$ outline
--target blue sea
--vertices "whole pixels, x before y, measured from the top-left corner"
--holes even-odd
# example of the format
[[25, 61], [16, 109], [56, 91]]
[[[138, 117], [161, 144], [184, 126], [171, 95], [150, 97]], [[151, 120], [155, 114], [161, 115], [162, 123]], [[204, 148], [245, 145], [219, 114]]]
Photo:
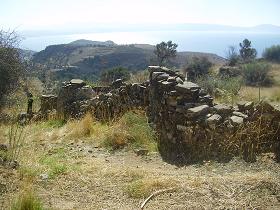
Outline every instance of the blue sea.
[[119, 32], [99, 33], [79, 34], [63, 35], [41, 36], [25, 37], [21, 44], [21, 48], [37, 51], [43, 50], [48, 45], [69, 43], [78, 39], [85, 39], [97, 41], [104, 41], [111, 40], [118, 44], [156, 44], [162, 41], [166, 41], [171, 40], [178, 44], [178, 51], [185, 51], [206, 52], [213, 53], [225, 57], [228, 46], [235, 46], [238, 48], [239, 43], [246, 38], [252, 41], [252, 46], [257, 49], [259, 58], [261, 56], [265, 48], [269, 47], [276, 44], [280, 44], [280, 33], [275, 33], [237, 32], [215, 31], [145, 31], [143, 32]]

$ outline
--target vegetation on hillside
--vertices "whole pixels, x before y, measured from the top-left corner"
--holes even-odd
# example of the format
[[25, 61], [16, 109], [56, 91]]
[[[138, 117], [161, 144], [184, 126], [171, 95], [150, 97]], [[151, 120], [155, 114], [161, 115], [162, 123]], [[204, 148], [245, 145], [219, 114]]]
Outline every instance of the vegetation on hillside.
[[154, 52], [155, 56], [156, 55], [158, 63], [159, 66], [168, 65], [168, 63], [171, 61], [169, 60], [176, 57], [177, 50], [176, 50], [178, 46], [176, 43], [172, 43], [172, 41], [167, 41], [169, 42], [162, 42], [156, 45]]
[[257, 52], [256, 49], [251, 46], [251, 41], [247, 40], [249, 39], [244, 39], [242, 43], [239, 44], [240, 48], [239, 53], [240, 51], [240, 56], [243, 62], [245, 63], [253, 61], [256, 57], [257, 56]]
[[18, 83], [19, 79], [23, 72], [23, 67], [20, 56], [19, 51], [17, 50], [19, 39], [17, 34], [13, 31], [0, 31], [0, 108], [1, 106], [1, 101], [6, 93], [7, 93], [19, 86]]
[[228, 63], [226, 63], [230, 66], [236, 66], [238, 63], [240, 59], [239, 54], [237, 52], [236, 48], [233, 46], [229, 46], [226, 57], [228, 59]]
[[280, 45], [274, 45], [269, 48], [266, 48], [263, 54], [263, 56], [266, 60], [274, 62], [276, 62], [280, 63]]
[[[12, 172], [5, 168], [3, 174], [7, 173], [4, 184], [0, 176], [0, 186], [4, 192], [0, 198], [1, 205], [16, 210], [34, 209], [39, 210], [45, 207], [56, 208], [89, 208], [94, 209], [111, 207], [132, 209], [150, 195], [161, 190], [171, 190], [161, 195], [164, 199], [155, 199], [150, 204], [152, 208], [170, 208], [170, 195], [176, 201], [175, 208], [185, 208], [186, 203], [184, 198], [188, 198], [188, 206], [195, 208], [201, 208], [201, 203], [206, 207], [236, 208], [278, 206], [277, 197], [280, 191], [278, 167], [270, 154], [258, 157], [257, 162], [251, 164], [249, 170], [247, 165], [237, 158], [226, 164], [209, 161], [180, 168], [163, 162], [157, 153], [157, 136], [153, 129], [148, 123], [144, 111], [134, 110], [126, 113], [120, 118], [107, 123], [101, 123], [94, 119], [89, 112], [83, 119], [64, 121], [57, 119], [53, 119], [25, 125], [26, 137], [22, 142], [21, 133], [21, 128], [12, 128], [6, 125], [0, 125], [0, 140], [4, 142], [10, 139], [14, 141], [9, 159], [19, 159], [19, 169]], [[190, 62], [188, 67], [193, 74], [196, 81], [208, 92], [215, 96], [215, 100], [232, 104], [244, 97], [244, 85], [269, 85], [270, 75], [276, 78], [275, 86], [279, 75], [279, 66], [275, 64], [272, 68], [268, 64], [251, 60], [243, 64], [240, 60], [236, 63], [241, 69], [241, 74], [234, 77], [225, 77], [219, 76], [215, 68], [207, 58], [195, 58]], [[255, 157], [253, 146], [263, 142], [257, 142], [266, 135], [265, 128], [256, 123], [250, 127], [242, 127], [238, 130], [240, 139], [224, 138], [221, 147], [223, 151], [231, 153], [229, 145], [241, 154], [246, 148]], [[129, 79], [136, 82], [142, 82], [148, 80], [149, 71], [137, 72], [130, 77], [129, 69], [123, 67], [107, 69], [102, 76], [104, 82], [110, 82], [118, 78]], [[21, 192], [22, 185], [34, 186], [36, 193], [29, 191]], [[280, 101], [275, 96], [280, 94], [275, 91], [269, 100]], [[248, 136], [249, 129], [253, 129], [252, 136]], [[206, 146], [202, 150], [207, 152], [210, 147]], [[213, 202], [213, 192], [218, 200]], [[250, 92], [245, 95], [247, 97], [254, 95]], [[101, 63], [103, 58], [97, 56]], [[219, 179], [222, 175], [226, 179]], [[91, 63], [91, 58], [86, 61]], [[250, 87], [255, 92], [256, 88]], [[229, 186], [226, 191], [224, 186]], [[270, 88], [266, 92], [272, 92]]]
[[109, 84], [118, 79], [121, 79], [125, 81], [129, 79], [130, 78], [130, 74], [128, 69], [121, 67], [117, 67], [115, 68], [103, 71], [100, 77], [100, 81], [105, 83], [108, 84]]
[[253, 63], [249, 63], [242, 66], [242, 72], [244, 76], [245, 83], [246, 85], [259, 86], [264, 86], [271, 85], [272, 83], [272, 79], [269, 73], [271, 70], [271, 65], [267, 64], [269, 63], [257, 62], [251, 62]]
[[196, 78], [207, 75], [209, 72], [210, 67], [213, 65], [206, 57], [198, 58], [199, 57], [194, 57], [187, 65], [186, 69], [185, 70], [187, 73], [188, 79], [192, 81], [194, 81]]

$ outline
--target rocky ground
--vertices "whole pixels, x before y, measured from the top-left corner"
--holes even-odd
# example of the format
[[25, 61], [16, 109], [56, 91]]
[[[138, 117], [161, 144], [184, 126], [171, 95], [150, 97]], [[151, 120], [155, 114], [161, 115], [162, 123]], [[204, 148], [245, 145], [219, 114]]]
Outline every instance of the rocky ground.
[[[14, 199], [27, 189], [32, 189], [41, 200], [46, 209], [129, 209], [140, 209], [141, 204], [149, 195], [159, 190], [169, 189], [157, 195], [146, 204], [145, 209], [280, 209], [280, 165], [274, 161], [272, 153], [259, 156], [256, 163], [246, 163], [238, 158], [234, 159], [227, 163], [222, 163], [207, 161], [201, 163], [179, 167], [164, 162], [157, 152], [151, 152], [145, 156], [137, 155], [135, 151], [127, 148], [111, 152], [99, 145], [96, 136], [84, 137], [70, 136], [68, 125], [58, 128], [49, 128], [39, 124], [29, 126], [26, 139], [20, 160], [20, 165], [18, 169], [10, 169], [0, 166], [0, 209], [8, 209]], [[1, 133], [7, 128], [2, 126]]]

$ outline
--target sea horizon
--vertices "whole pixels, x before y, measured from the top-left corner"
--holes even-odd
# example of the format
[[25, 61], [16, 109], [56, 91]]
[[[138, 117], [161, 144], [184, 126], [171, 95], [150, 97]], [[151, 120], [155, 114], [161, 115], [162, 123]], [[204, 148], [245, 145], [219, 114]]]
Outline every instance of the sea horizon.
[[27, 50], [40, 51], [49, 45], [64, 44], [80, 39], [84, 39], [96, 41], [105, 41], [110, 40], [120, 45], [133, 44], [149, 44], [154, 45], [163, 41], [173, 40], [172, 41], [178, 44], [178, 51], [185, 51], [200, 52], [213, 53], [226, 58], [226, 53], [229, 46], [235, 46], [238, 50], [240, 42], [246, 38], [252, 42], [252, 46], [258, 51], [258, 57], [260, 57], [265, 49], [274, 45], [280, 44], [280, 33], [276, 32], [254, 32], [232, 31], [174, 31], [169, 31], [163, 30], [165, 31], [117, 32], [79, 33], [75, 34], [57, 35], [52, 35], [32, 36], [26, 37], [22, 34], [23, 40], [21, 43], [20, 47]]

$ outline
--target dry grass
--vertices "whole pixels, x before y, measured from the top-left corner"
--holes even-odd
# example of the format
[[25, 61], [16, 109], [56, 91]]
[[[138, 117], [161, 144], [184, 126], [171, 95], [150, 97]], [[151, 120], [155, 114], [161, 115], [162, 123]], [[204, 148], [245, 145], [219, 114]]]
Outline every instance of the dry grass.
[[[270, 154], [257, 157], [257, 162], [249, 164], [239, 159], [234, 159], [228, 163], [220, 163], [209, 161], [199, 164], [179, 167], [165, 163], [157, 153], [153, 153], [147, 156], [138, 156], [130, 150], [118, 150], [113, 153], [108, 152], [105, 148], [94, 146], [101, 144], [107, 137], [121, 129], [125, 130], [129, 135], [121, 138], [128, 140], [128, 148], [135, 143], [131, 141], [145, 136], [146, 130], [141, 127], [145, 121], [141, 114], [133, 112], [112, 124], [103, 124], [87, 119], [83, 122], [71, 122], [61, 126], [55, 126], [60, 123], [44, 123], [28, 125], [26, 143], [23, 147], [20, 159], [20, 168], [16, 170], [5, 169], [0, 167], [0, 209], [9, 209], [14, 199], [22, 195], [25, 190], [24, 184], [28, 183], [36, 192], [44, 207], [56, 210], [71, 209], [87, 210], [94, 209], [138, 209], [145, 198], [157, 190], [175, 187], [175, 191], [158, 195], [147, 204], [145, 209], [266, 209], [280, 209], [280, 166], [275, 162]], [[69, 123], [72, 127], [86, 124], [90, 124], [90, 135], [86, 132], [78, 132], [78, 137], [70, 137], [72, 131], [69, 127]], [[2, 134], [6, 135], [8, 127], [1, 126]], [[45, 180], [41, 178], [40, 174], [48, 174], [49, 178]], [[133, 128], [134, 121], [141, 121]], [[142, 142], [149, 142], [148, 138]], [[90, 153], [87, 148], [91, 149]]]
[[118, 149], [122, 148], [127, 145], [130, 139], [132, 138], [128, 132], [122, 125], [118, 124], [116, 125], [111, 127], [110, 131], [107, 134], [102, 143], [102, 145], [106, 147], [107, 148], [115, 150]]
[[148, 80], [149, 80], [149, 73], [146, 69], [145, 71], [141, 71], [131, 75], [131, 76], [128, 82], [131, 83], [142, 83]]
[[[246, 86], [242, 87], [239, 93], [239, 96], [240, 100], [253, 101], [259, 101], [259, 88], [257, 87], [253, 87]], [[276, 86], [272, 87], [261, 87], [261, 100], [272, 101], [279, 101], [280, 99], [280, 88], [279, 86]]]
[[[62, 140], [50, 141], [46, 134], [50, 132], [50, 127], [39, 125], [30, 125], [27, 141], [23, 149], [23, 156], [20, 163], [22, 167], [17, 171], [1, 171], [0, 183], [5, 184], [6, 189], [0, 198], [0, 206], [4, 209], [8, 209], [12, 199], [21, 195], [24, 184], [27, 180], [36, 192], [45, 207], [53, 209], [79, 209], [83, 210], [96, 209], [138, 209], [142, 201], [152, 193], [160, 189], [175, 188], [174, 192], [158, 195], [147, 204], [146, 209], [213, 209], [224, 208], [228, 209], [279, 208], [280, 179], [279, 174], [280, 168], [270, 156], [259, 156], [256, 163], [248, 164], [239, 159], [235, 159], [226, 164], [209, 161], [199, 165], [191, 165], [180, 168], [164, 163], [157, 154], [146, 157], [140, 157], [129, 151], [122, 151], [110, 153], [100, 148], [93, 149], [92, 154], [79, 149], [90, 146], [92, 142], [81, 139], [74, 144], [68, 144], [72, 141], [67, 136], [68, 130], [63, 127], [51, 129], [58, 131], [64, 130], [65, 134]], [[59, 172], [45, 181], [40, 178], [40, 173], [51, 173], [55, 171]], [[56, 170], [56, 165], [63, 165], [67, 167], [66, 171]], [[9, 173], [15, 173], [12, 177]], [[91, 135], [94, 136], [94, 130]]]
[[158, 190], [171, 188], [177, 187], [177, 185], [176, 181], [172, 180], [171, 178], [167, 179], [157, 178], [145, 178], [147, 179], [142, 179], [134, 181], [128, 184], [126, 188], [125, 187], [125, 192], [127, 193], [129, 197], [136, 198], [142, 198], [142, 199], [148, 196], [153, 192]]
[[41, 202], [38, 198], [33, 192], [29, 190], [25, 190], [25, 191], [21, 193], [18, 197], [13, 203], [11, 209], [12, 210], [42, 210], [44, 209]]
[[[127, 113], [119, 119], [113, 122], [109, 123], [102, 123], [94, 120], [90, 114], [87, 114], [83, 119], [71, 121], [66, 124], [65, 128], [61, 128], [61, 130], [65, 129], [66, 130], [64, 135], [73, 140], [84, 139], [84, 140], [106, 148], [110, 150], [114, 150], [122, 148], [127, 147], [131, 149], [138, 148], [148, 149], [150, 151], [157, 151], [156, 140], [156, 136], [153, 130], [149, 126], [144, 112], [140, 111], [132, 111]], [[51, 134], [51, 139], [58, 139], [62, 137], [64, 139], [63, 135], [59, 135], [57, 130], [54, 129]]]
[[67, 128], [70, 134], [69, 136], [72, 138], [76, 138], [87, 137], [91, 135], [92, 133], [93, 126], [94, 124], [94, 120], [91, 114], [89, 113], [88, 113], [80, 120], [76, 120], [69, 122], [68, 121]]
[[[272, 69], [270, 73], [273, 78], [274, 82], [273, 86], [269, 87], [261, 87], [261, 100], [264, 100], [278, 103], [279, 105], [280, 99], [280, 65], [278, 64], [272, 64]], [[259, 88], [257, 87], [243, 86], [239, 92], [239, 96], [238, 99], [241, 100], [254, 101], [258, 101], [259, 99]]]

